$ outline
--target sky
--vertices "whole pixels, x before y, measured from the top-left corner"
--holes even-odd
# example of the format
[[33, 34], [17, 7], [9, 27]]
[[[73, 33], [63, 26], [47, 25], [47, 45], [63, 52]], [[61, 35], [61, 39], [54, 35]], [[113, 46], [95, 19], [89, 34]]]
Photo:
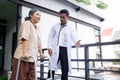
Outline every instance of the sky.
[[111, 27], [115, 27], [113, 28], [118, 27], [119, 29], [120, 25], [120, 8], [119, 10], [120, 6], [120, 0], [100, 0], [108, 4], [108, 8], [104, 10], [98, 9], [99, 8], [94, 8], [93, 10], [101, 15], [105, 18], [105, 19], [106, 20], [101, 23], [102, 27], [101, 26], [102, 29]]
[[107, 4], [109, 5], [107, 9], [101, 12], [101, 14], [105, 16], [106, 18], [107, 19], [103, 22], [103, 26], [108, 27], [120, 27], [120, 16], [119, 18], [120, 14], [120, 9], [119, 11], [120, 5], [120, 0], [103, 0], [107, 2], [105, 3], [109, 3]]

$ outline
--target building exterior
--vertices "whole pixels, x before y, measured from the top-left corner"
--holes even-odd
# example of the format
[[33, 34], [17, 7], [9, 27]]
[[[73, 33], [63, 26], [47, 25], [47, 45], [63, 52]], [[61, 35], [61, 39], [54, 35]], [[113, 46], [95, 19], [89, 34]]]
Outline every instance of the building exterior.
[[[96, 42], [96, 38], [95, 36], [97, 31], [97, 34], [100, 34], [101, 21], [105, 20], [100, 15], [89, 9], [84, 6], [86, 5], [79, 4], [74, 0], [0, 0], [0, 8], [1, 12], [0, 19], [0, 40], [1, 38], [0, 45], [0, 69], [3, 70], [10, 70], [11, 68], [11, 66], [9, 64], [9, 59], [10, 61], [12, 57], [17, 44], [17, 36], [20, 25], [24, 20], [25, 17], [28, 16], [28, 13], [31, 8], [36, 8], [40, 10], [41, 12], [41, 20], [38, 24], [41, 28], [42, 44], [43, 48], [47, 48], [47, 39], [49, 31], [53, 24], [59, 22], [59, 16], [58, 14], [59, 10], [64, 9], [68, 9], [70, 12], [70, 19], [69, 23], [76, 28], [77, 31], [79, 36], [82, 40], [82, 44], [85, 44], [92, 43]], [[81, 50], [78, 55], [79, 56], [81, 56], [78, 58], [83, 58], [84, 52], [83, 53], [81, 48], [80, 50]], [[77, 54], [75, 53], [76, 49], [73, 49], [73, 53], [74, 52], [72, 59], [77, 58]], [[73, 65], [74, 68], [77, 65]], [[97, 36], [99, 40], [99, 38], [101, 37]], [[93, 52], [92, 49], [91, 52]], [[97, 57], [95, 56], [94, 56], [92, 57]]]
[[[102, 30], [101, 39], [102, 37], [101, 41], [104, 42], [113, 42], [111, 41], [115, 42], [115, 41], [119, 42], [120, 38], [119, 37], [120, 32], [119, 28], [115, 27], [117, 28], [113, 27], [110, 27], [112, 28], [107, 28]], [[102, 52], [104, 60], [105, 59], [120, 59], [120, 46], [118, 43], [117, 45], [105, 46], [102, 47]], [[116, 66], [117, 68], [117, 64], [119, 67], [120, 63], [118, 62], [105, 62], [104, 64], [105, 68], [107, 66], [111, 67], [109, 66]], [[109, 53], [109, 57], [108, 55]]]

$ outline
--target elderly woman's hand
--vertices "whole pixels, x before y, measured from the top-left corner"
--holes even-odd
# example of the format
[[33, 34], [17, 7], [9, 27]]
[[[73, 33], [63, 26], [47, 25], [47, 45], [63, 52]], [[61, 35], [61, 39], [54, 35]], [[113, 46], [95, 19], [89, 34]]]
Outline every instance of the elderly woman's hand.
[[42, 52], [40, 55], [41, 60], [42, 59], [46, 58], [45, 57], [45, 56]]
[[28, 57], [28, 53], [23, 53], [21, 57], [25, 59], [29, 58]]

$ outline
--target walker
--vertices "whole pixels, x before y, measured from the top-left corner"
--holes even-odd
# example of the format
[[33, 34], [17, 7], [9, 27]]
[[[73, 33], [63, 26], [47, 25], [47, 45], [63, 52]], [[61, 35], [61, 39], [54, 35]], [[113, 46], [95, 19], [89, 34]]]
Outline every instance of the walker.
[[[34, 60], [35, 72], [35, 80], [37, 80], [37, 70], [36, 69], [37, 65], [46, 64], [50, 64], [50, 71], [51, 77], [48, 79], [44, 79], [47, 80], [54, 80], [52, 78], [52, 74], [51, 65], [48, 57], [46, 55], [44, 59], [47, 58], [48, 58], [48, 62], [44, 62], [46, 61], [42, 62], [40, 60], [40, 64], [36, 64], [38, 63], [36, 62], [34, 57], [31, 56], [27, 58], [32, 58]], [[26, 60], [21, 57], [18, 61], [17, 71], [16, 76], [16, 80], [18, 80], [19, 71], [20, 65], [21, 60]]]

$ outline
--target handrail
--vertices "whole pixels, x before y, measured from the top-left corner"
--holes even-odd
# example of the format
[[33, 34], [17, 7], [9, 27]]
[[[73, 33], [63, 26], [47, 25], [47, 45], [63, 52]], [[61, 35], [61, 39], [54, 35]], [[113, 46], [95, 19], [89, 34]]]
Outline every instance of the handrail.
[[[111, 42], [101, 42], [97, 43], [85, 44], [82, 45], [78, 48], [84, 48], [84, 50], [85, 54], [84, 59], [73, 59], [70, 61], [79, 61], [77, 62], [82, 61], [86, 62], [85, 63], [85, 69], [82, 70], [85, 70], [85, 80], [89, 80], [90, 78], [90, 74], [89, 70], [93, 70], [106, 71], [116, 72], [120, 72], [120, 71], [116, 70], [112, 70], [98, 69], [90, 69], [89, 66], [89, 62], [94, 61], [98, 61], [96, 62], [101, 61], [102, 61], [106, 62], [104, 61], [109, 62], [116, 62], [120, 61], [120, 59], [89, 59], [89, 47], [98, 46], [111, 45], [115, 45], [120, 44], [120, 41], [115, 41]], [[43, 52], [47, 50], [46, 48], [42, 50], [44, 51]], [[76, 48], [76, 46], [72, 46], [72, 48]], [[79, 69], [80, 69], [80, 68], [79, 67]], [[81, 69], [82, 69], [82, 68], [81, 67]]]

